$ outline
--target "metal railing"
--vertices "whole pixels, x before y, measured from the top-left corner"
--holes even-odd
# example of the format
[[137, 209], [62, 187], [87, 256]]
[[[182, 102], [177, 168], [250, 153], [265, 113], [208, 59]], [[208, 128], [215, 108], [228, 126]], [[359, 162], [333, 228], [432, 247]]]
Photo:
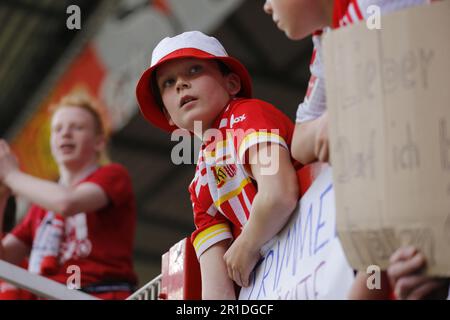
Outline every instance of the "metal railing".
[[0, 259], [0, 279], [5, 281], [19, 288], [27, 290], [40, 297], [55, 300], [99, 300], [99, 299], [91, 295], [82, 292], [78, 290], [72, 290], [57, 282], [39, 275], [33, 274], [22, 268], [4, 261]]
[[162, 275], [160, 274], [141, 288], [127, 298], [126, 300], [157, 300], [160, 298], [159, 295], [161, 291], [161, 281]]

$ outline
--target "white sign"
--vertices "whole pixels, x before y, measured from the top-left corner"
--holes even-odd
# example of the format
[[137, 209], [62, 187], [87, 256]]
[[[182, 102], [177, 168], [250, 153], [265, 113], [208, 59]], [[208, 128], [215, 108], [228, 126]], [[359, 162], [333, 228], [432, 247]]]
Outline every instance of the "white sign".
[[290, 221], [285, 227], [271, 242], [260, 263], [252, 273], [250, 286], [241, 290], [239, 299], [244, 300], [277, 299], [287, 300], [330, 299], [346, 299], [354, 279], [354, 273], [345, 256], [336, 232], [336, 221], [331, 168], [327, 167], [315, 180], [311, 186], [301, 199], [297, 208]]

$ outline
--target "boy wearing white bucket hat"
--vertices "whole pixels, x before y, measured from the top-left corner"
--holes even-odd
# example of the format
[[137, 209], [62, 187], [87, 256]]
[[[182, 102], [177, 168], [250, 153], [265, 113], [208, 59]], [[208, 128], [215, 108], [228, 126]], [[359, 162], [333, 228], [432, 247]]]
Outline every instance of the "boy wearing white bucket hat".
[[237, 60], [229, 56], [218, 40], [197, 31], [192, 31], [162, 40], [153, 51], [151, 66], [142, 76], [137, 85], [137, 97], [141, 111], [147, 120], [163, 130], [171, 132], [178, 128], [189, 130], [202, 140], [195, 176], [189, 187], [193, 207], [196, 229], [191, 238], [201, 266], [202, 282], [202, 295], [204, 299], [236, 299], [235, 290], [232, 280], [240, 286], [248, 286], [250, 273], [260, 258], [261, 247], [280, 231], [289, 218], [298, 201], [298, 185], [296, 173], [288, 151], [293, 130], [293, 123], [275, 107], [263, 101], [251, 98], [252, 93], [251, 80], [246, 68]]

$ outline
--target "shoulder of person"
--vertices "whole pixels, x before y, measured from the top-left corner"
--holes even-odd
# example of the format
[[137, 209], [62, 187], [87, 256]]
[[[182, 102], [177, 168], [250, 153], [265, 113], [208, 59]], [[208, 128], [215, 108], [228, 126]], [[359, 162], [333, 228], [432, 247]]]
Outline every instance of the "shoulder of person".
[[243, 99], [237, 99], [232, 102], [230, 106], [231, 110], [229, 111], [234, 112], [243, 110], [256, 111], [272, 111], [276, 110], [277, 112], [281, 112], [275, 106], [268, 102], [259, 99], [251, 98], [253, 99], [245, 98]]
[[123, 165], [119, 163], [111, 162], [113, 163], [110, 163], [103, 165], [99, 167], [99, 170], [116, 171], [121, 171], [127, 173], [128, 173], [128, 169]]
[[27, 212], [26, 212], [25, 216], [28, 215], [38, 216], [43, 217], [47, 212], [47, 210], [36, 204], [32, 203], [31, 203], [28, 208]]
[[99, 167], [96, 172], [94, 172], [93, 176], [100, 175], [122, 176], [129, 178], [129, 173], [127, 168], [121, 164], [117, 163], [108, 163], [110, 164], [106, 164]]
[[19, 217], [19, 221], [15, 224], [17, 225], [26, 221], [40, 222], [45, 216], [47, 214], [47, 210], [34, 203], [30, 203], [28, 208], [25, 213], [22, 217]]

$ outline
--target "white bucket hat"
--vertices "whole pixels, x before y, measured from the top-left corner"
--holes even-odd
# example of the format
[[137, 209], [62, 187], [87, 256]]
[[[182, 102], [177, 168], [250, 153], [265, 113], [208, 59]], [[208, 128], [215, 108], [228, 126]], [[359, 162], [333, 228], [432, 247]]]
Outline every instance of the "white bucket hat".
[[224, 63], [231, 71], [239, 76], [241, 81], [241, 89], [237, 96], [251, 98], [252, 94], [252, 87], [250, 75], [245, 67], [236, 59], [229, 56], [222, 45], [216, 38], [208, 36], [198, 31], [189, 31], [173, 37], [167, 37], [160, 41], [153, 51], [150, 68], [145, 71], [138, 82], [136, 89], [136, 93], [139, 106], [142, 113], [147, 120], [156, 126], [166, 131], [171, 132], [178, 127], [170, 125], [168, 121], [156, 99], [160, 94], [153, 92], [155, 86], [152, 84], [153, 78], [152, 76], [157, 67], [166, 62], [171, 60], [188, 57], [202, 59], [211, 59], [218, 60]]

